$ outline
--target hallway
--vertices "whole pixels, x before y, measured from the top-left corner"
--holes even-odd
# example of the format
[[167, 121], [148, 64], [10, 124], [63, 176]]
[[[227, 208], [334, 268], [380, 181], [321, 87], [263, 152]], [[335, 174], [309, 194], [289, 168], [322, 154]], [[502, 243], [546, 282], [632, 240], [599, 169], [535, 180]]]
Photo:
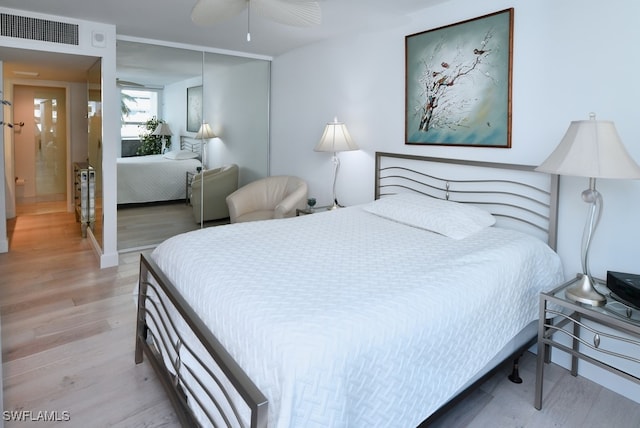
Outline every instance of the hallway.
[[[147, 363], [135, 365], [133, 359], [135, 320], [135, 306], [132, 294], [137, 278], [139, 252], [121, 256], [119, 267], [101, 269], [90, 242], [82, 237], [74, 213], [49, 211], [57, 209], [55, 204], [39, 203], [23, 207], [30, 212], [9, 221], [10, 253], [0, 254], [0, 308], [2, 328], [2, 350], [5, 411], [54, 411], [61, 415], [68, 414], [70, 422], [59, 422], [63, 426], [75, 427], [86, 426], [177, 426], [170, 403]], [[41, 422], [7, 422], [5, 428], [41, 426]]]

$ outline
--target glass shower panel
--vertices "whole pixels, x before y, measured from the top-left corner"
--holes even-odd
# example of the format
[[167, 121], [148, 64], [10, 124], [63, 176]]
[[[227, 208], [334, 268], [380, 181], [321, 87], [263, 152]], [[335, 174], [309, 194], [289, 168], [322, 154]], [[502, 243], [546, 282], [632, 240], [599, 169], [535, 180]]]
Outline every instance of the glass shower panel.
[[36, 159], [35, 177], [36, 189], [36, 200], [40, 201], [47, 200], [66, 200], [66, 180], [67, 176], [66, 161], [66, 129], [65, 88], [48, 88], [36, 90], [34, 100], [34, 117], [36, 125]]

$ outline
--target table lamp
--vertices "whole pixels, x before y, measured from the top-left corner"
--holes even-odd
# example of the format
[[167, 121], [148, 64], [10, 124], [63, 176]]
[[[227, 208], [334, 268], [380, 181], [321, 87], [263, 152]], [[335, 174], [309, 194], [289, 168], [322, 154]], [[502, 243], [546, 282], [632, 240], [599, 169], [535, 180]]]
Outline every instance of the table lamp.
[[589, 267], [589, 251], [592, 239], [601, 215], [602, 207], [602, 196], [596, 189], [596, 178], [627, 179], [640, 179], [640, 167], [629, 155], [620, 139], [613, 122], [595, 119], [595, 114], [591, 112], [589, 120], [573, 121], [558, 146], [551, 154], [536, 170], [561, 175], [589, 177], [589, 188], [582, 192], [582, 200], [589, 204], [589, 212], [583, 235], [581, 250], [582, 274], [577, 282], [566, 290], [565, 295], [570, 300], [595, 306], [603, 306], [606, 302], [606, 297], [597, 291]]
[[172, 135], [172, 133], [168, 124], [164, 122], [160, 122], [156, 127], [152, 134], [153, 135], [160, 136], [162, 137], [162, 141], [161, 154], [164, 154], [166, 150], [166, 137]]
[[200, 188], [201, 192], [200, 199], [200, 227], [203, 228], [204, 216], [204, 173], [207, 168], [206, 165], [206, 151], [204, 145], [204, 140], [215, 138], [216, 136], [209, 124], [203, 121], [195, 137], [197, 139], [201, 141], [201, 157], [202, 167], [200, 179], [201, 179]]
[[336, 191], [336, 180], [340, 162], [336, 152], [358, 150], [358, 146], [354, 143], [344, 123], [340, 122], [335, 118], [333, 122], [327, 123], [323, 135], [313, 151], [324, 152], [332, 152], [334, 168], [332, 192], [333, 204], [329, 209], [336, 209], [342, 206], [337, 202]]
[[211, 127], [207, 122], [203, 122], [200, 127], [194, 139], [201, 140], [201, 152], [203, 168], [207, 169], [206, 168], [206, 150], [204, 150], [204, 140], [215, 138], [216, 136]]

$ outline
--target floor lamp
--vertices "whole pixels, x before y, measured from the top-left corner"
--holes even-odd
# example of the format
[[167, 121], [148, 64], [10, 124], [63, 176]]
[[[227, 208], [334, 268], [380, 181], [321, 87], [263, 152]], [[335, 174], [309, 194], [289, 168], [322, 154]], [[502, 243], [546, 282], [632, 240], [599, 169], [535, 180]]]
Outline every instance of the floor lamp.
[[345, 151], [358, 150], [358, 146], [354, 143], [344, 123], [340, 122], [335, 118], [333, 122], [327, 123], [323, 135], [313, 151], [324, 152], [333, 152], [332, 158], [334, 166], [332, 192], [332, 205], [329, 209], [333, 210], [342, 206], [337, 202], [336, 191], [336, 181], [340, 163], [337, 152]]
[[619, 137], [613, 122], [597, 120], [592, 112], [589, 120], [573, 121], [558, 146], [551, 154], [536, 170], [561, 175], [589, 177], [589, 188], [582, 192], [582, 198], [589, 206], [588, 217], [583, 234], [581, 250], [582, 273], [578, 282], [566, 289], [565, 296], [571, 300], [595, 306], [603, 306], [606, 302], [606, 297], [597, 291], [589, 267], [589, 251], [592, 239], [601, 215], [602, 207], [602, 196], [596, 189], [596, 178], [627, 179], [640, 179], [640, 168], [627, 152]]
[[202, 169], [200, 175], [201, 182], [200, 183], [200, 189], [201, 193], [200, 198], [200, 227], [203, 228], [204, 218], [204, 173], [207, 169], [206, 162], [206, 150], [204, 141], [217, 137], [216, 136], [207, 122], [203, 122], [200, 127], [194, 139], [201, 140], [201, 153]]

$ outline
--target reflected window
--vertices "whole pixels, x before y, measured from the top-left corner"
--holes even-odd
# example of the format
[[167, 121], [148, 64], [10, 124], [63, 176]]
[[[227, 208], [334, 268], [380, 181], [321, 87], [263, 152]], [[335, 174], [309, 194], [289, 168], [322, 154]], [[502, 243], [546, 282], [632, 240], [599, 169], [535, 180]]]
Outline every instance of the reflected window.
[[122, 139], [136, 139], [140, 136], [141, 129], [147, 121], [154, 117], [158, 117], [159, 103], [159, 91], [144, 89], [145, 90], [131, 89], [121, 89], [121, 115], [122, 119], [121, 134]]

